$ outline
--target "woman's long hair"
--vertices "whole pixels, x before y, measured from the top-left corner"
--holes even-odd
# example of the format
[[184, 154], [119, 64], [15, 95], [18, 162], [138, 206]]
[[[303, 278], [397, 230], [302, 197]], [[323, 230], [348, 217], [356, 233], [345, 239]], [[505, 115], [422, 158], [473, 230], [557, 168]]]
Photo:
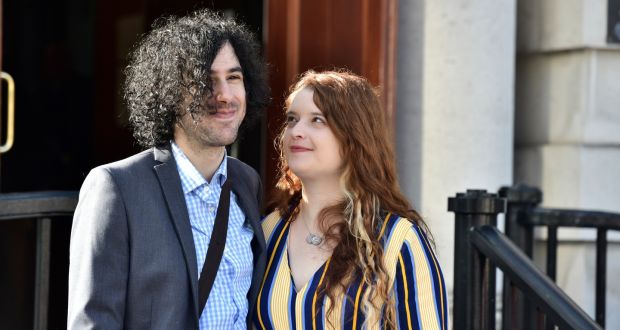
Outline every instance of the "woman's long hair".
[[[395, 328], [395, 306], [390, 293], [390, 280], [382, 260], [383, 248], [377, 230], [383, 219], [379, 215], [383, 210], [392, 212], [406, 218], [426, 229], [424, 222], [405, 197], [398, 184], [394, 152], [385, 114], [377, 92], [366, 79], [346, 71], [335, 71], [321, 72], [307, 71], [291, 88], [284, 107], [289, 107], [296, 92], [305, 88], [313, 89], [313, 101], [323, 113], [329, 126], [339, 142], [344, 165], [340, 184], [346, 198], [320, 211], [318, 224], [328, 240], [336, 243], [329, 268], [327, 272], [320, 292], [335, 302], [335, 297], [343, 293], [355, 278], [361, 277], [365, 290], [360, 303], [368, 326], [378, 325], [383, 313], [388, 327]], [[301, 181], [289, 169], [283, 150], [283, 129], [276, 143], [280, 153], [280, 166], [276, 192], [269, 208], [278, 210], [282, 215], [294, 220], [297, 212], [299, 203], [302, 187]], [[333, 311], [333, 304], [329, 304], [328, 315]], [[332, 219], [345, 219], [335, 223]]]

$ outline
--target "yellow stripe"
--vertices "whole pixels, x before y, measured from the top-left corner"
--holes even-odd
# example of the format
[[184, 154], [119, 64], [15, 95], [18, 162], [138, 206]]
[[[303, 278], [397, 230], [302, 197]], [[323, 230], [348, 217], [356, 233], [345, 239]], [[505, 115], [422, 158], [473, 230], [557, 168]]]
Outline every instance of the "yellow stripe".
[[412, 329], [410, 310], [408, 299], [408, 285], [405, 270], [404, 263], [402, 257], [402, 255], [399, 255], [399, 262], [402, 270], [403, 288], [404, 286], [405, 300], [406, 312], [408, 325], [408, 329]]
[[304, 285], [304, 287], [298, 292], [297, 293], [295, 304], [296, 326], [297, 329], [304, 329], [303, 318], [302, 316], [304, 312], [303, 309], [303, 298], [305, 294], [309, 287], [309, 285]]
[[265, 239], [268, 240], [273, 232], [276, 226], [279, 222], [281, 217], [280, 213], [277, 211], [275, 211], [271, 213], [261, 222], [261, 224]]
[[383, 222], [381, 230], [379, 235], [378, 238], [380, 238], [382, 237], [385, 230], [387, 226], [388, 220], [392, 214], [390, 211], [385, 218]]
[[425, 239], [422, 240], [422, 241], [431, 253], [430, 253], [435, 269], [438, 279], [438, 281], [440, 289], [440, 300], [441, 306], [440, 304], [439, 309], [441, 312], [441, 321], [442, 329], [445, 329], [444, 318], [444, 313], [443, 309], [444, 303], [443, 287], [441, 279], [441, 275], [439, 267], [435, 256], [430, 247]]
[[270, 269], [275, 255], [280, 242], [283, 235], [290, 223], [288, 219], [280, 234], [276, 243], [274, 247], [274, 250], [271, 256], [267, 266], [261, 286], [258, 297], [257, 306], [257, 310], [259, 322], [262, 328], [265, 329], [265, 326], [261, 316], [260, 309], [260, 304], [262, 293], [266, 279], [268, 273]]
[[407, 236], [412, 230], [412, 224], [407, 218], [399, 218], [393, 227], [390, 239], [385, 245], [383, 259], [386, 270], [389, 280], [388, 286], [392, 289], [396, 276], [396, 268], [398, 264], [398, 258], [404, 242]]
[[325, 276], [327, 270], [329, 266], [331, 260], [331, 256], [327, 261], [322, 275], [313, 296], [312, 309], [313, 330], [316, 330], [316, 302], [318, 290], [320, 287]]
[[288, 241], [283, 238], [283, 252], [279, 261], [280, 265], [278, 268], [273, 280], [268, 286], [270, 294], [269, 305], [270, 320], [271, 320], [274, 329], [285, 329], [290, 328], [290, 316], [289, 312], [291, 293], [291, 277], [288, 264], [287, 266], [288, 256], [288, 250], [287, 252]]
[[431, 272], [431, 265], [427, 259], [422, 246], [422, 242], [413, 229], [407, 239], [408, 243], [409, 242], [415, 265], [416, 291], [421, 324], [419, 325], [424, 329], [435, 329], [440, 327], [437, 318], [436, 303]]
[[360, 279], [360, 285], [358, 289], [358, 291], [356, 295], [354, 307], [354, 311], [353, 320], [352, 329], [356, 329], [357, 320], [358, 312], [359, 298], [361, 294], [361, 289], [363, 288], [363, 284]]

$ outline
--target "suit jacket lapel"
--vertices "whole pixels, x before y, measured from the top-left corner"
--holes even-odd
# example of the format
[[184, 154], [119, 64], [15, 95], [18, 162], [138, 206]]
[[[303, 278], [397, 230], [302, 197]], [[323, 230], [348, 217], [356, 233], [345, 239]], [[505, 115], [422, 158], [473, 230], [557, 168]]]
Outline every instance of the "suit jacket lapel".
[[232, 189], [237, 197], [237, 202], [243, 211], [251, 226], [254, 232], [254, 239], [252, 243], [254, 258], [254, 267], [252, 277], [252, 283], [249, 293], [248, 291], [249, 307], [247, 321], [248, 328], [251, 328], [251, 322], [254, 311], [260, 283], [263, 277], [266, 249], [266, 244], [264, 239], [264, 235], [260, 221], [259, 205], [256, 199], [256, 191], [251, 191], [250, 187], [251, 185], [244, 181], [248, 175], [241, 170], [235, 162], [228, 160], [228, 179], [232, 181]]
[[169, 146], [166, 148], [154, 148], [154, 155], [155, 159], [158, 163], [154, 168], [160, 183], [166, 203], [170, 212], [175, 230], [181, 244], [187, 268], [189, 274], [195, 310], [195, 314], [198, 315], [198, 276], [196, 255], [190, 221], [180, 179], [175, 161]]
[[236, 196], [238, 205], [240, 206], [253, 229], [254, 233], [258, 240], [261, 251], [265, 251], [266, 247], [264, 236], [260, 222], [259, 206], [254, 193], [248, 190], [248, 185], [240, 182], [240, 178], [244, 177], [236, 166], [229, 159], [227, 168], [228, 174], [228, 179], [232, 181], [232, 189]]

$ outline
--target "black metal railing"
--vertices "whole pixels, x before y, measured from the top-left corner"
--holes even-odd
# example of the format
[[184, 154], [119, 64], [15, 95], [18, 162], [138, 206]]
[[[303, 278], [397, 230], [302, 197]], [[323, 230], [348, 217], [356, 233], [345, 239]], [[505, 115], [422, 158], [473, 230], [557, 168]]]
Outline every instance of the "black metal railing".
[[[536, 227], [545, 227], [547, 231], [546, 252], [546, 273], [554, 281], [556, 277], [557, 254], [558, 244], [558, 229], [574, 227], [596, 229], [596, 240], [595, 298], [595, 318], [597, 323], [603, 327], [605, 326], [606, 304], [605, 298], [607, 271], [607, 231], [612, 230], [620, 230], [620, 214], [594, 211], [542, 208], [538, 206], [542, 201], [542, 192], [537, 188], [520, 185], [512, 187], [504, 187], [499, 191], [499, 195], [507, 200], [506, 227], [506, 235], [523, 251], [532, 259], [534, 242], [534, 231]], [[532, 322], [539, 318], [521, 294], [504, 296], [504, 303], [514, 309], [507, 316], [518, 315], [515, 319], [524, 320], [529, 323], [521, 325], [519, 329], [531, 328]], [[510, 289], [510, 283], [505, 281], [503, 290]], [[513, 291], [509, 290], [509, 294]], [[510, 300], [511, 304], [506, 299]]]
[[35, 298], [33, 322], [35, 330], [42, 329], [47, 329], [49, 298], [50, 254], [51, 232], [51, 222], [53, 218], [71, 216], [75, 209], [78, 199], [78, 193], [65, 191], [48, 191], [50, 192], [17, 193], [0, 194], [0, 220], [36, 220], [36, 268], [34, 288]]
[[[529, 257], [514, 243], [496, 229], [497, 215], [506, 210], [506, 200], [482, 190], [468, 190], [467, 193], [460, 193], [449, 199], [448, 210], [455, 213], [455, 259], [453, 320], [455, 329], [495, 329], [496, 293], [496, 268], [501, 269], [508, 284], [508, 291], [505, 286], [502, 312], [503, 329], [515, 329], [515, 324], [532, 325], [526, 322], [518, 323], [525, 314], [517, 315], [513, 314], [515, 309], [511, 307], [515, 296], [513, 293], [517, 291], [526, 299], [528, 303], [546, 316], [549, 325], [556, 325], [563, 329], [602, 329], [565, 294], [556, 284], [537, 268]], [[521, 232], [517, 239], [531, 242], [531, 234]], [[507, 228], [508, 216], [518, 216], [507, 214]]]

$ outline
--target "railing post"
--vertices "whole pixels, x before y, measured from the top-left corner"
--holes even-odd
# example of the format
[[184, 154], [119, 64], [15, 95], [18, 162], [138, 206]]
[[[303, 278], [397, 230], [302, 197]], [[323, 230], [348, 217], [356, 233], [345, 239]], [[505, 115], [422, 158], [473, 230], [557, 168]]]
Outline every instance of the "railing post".
[[454, 293], [453, 323], [455, 329], [495, 329], [495, 269], [490, 263], [488, 259], [482, 257], [480, 253], [471, 244], [470, 237], [472, 228], [483, 225], [489, 225], [496, 226], [497, 220], [497, 214], [503, 212], [505, 208], [505, 200], [500, 198], [495, 194], [488, 193], [484, 190], [467, 190], [467, 193], [457, 193], [456, 196], [448, 199], [448, 211], [455, 213]]
[[36, 264], [35, 285], [34, 326], [34, 330], [42, 330], [47, 329], [48, 323], [49, 284], [50, 270], [50, 258], [51, 236], [51, 218], [38, 218], [36, 226], [37, 228]]
[[606, 301], [606, 289], [607, 253], [607, 228], [598, 228], [597, 232], [596, 249], [596, 270], [595, 293], [595, 314], [597, 323], [601, 325], [601, 327], [605, 327]]
[[[523, 185], [517, 185], [510, 187], [502, 187], [499, 191], [499, 196], [507, 199], [507, 209], [505, 219], [505, 233], [531, 260], [533, 255], [533, 238], [534, 232], [532, 226], [526, 225], [520, 220], [527, 215], [528, 211], [538, 206], [542, 200], [542, 193], [540, 189]], [[512, 285], [508, 279], [504, 276], [503, 290], [502, 313], [502, 329], [532, 329], [535, 319], [535, 311], [527, 303], [523, 294]]]

